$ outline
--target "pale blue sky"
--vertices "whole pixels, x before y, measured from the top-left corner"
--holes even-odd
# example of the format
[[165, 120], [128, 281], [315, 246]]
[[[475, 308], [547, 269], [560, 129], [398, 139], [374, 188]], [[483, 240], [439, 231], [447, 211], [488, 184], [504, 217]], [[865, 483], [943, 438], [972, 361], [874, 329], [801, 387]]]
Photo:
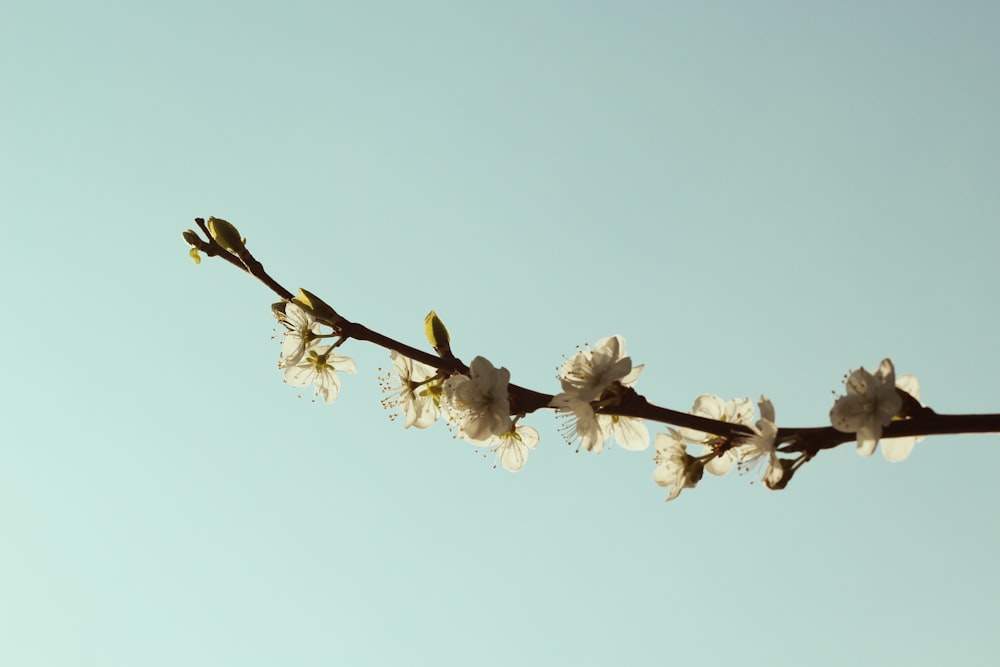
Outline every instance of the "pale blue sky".
[[996, 258], [1000, 237], [1000, 6], [993, 2], [659, 2], [8, 3], [0, 13], [0, 212], [7, 251], [0, 272], [8, 288], [0, 443], [0, 666], [437, 664], [976, 665], [996, 662], [1000, 590], [996, 435], [929, 438], [902, 464], [859, 458], [850, 446], [820, 455], [780, 493], [736, 476], [708, 479], [669, 505], [652, 481], [652, 452], [572, 453], [549, 413], [530, 417], [542, 438], [522, 473], [508, 474], [439, 424], [427, 432], [406, 432], [380, 408], [377, 378], [388, 354], [360, 343], [344, 347], [360, 367], [333, 406], [312, 403], [281, 382], [268, 290], [218, 260], [192, 265], [180, 235], [197, 215], [227, 217], [279, 282], [317, 292], [351, 319], [421, 346], [423, 317], [432, 307], [446, 320], [459, 357], [486, 356], [525, 386], [554, 392], [557, 365], [580, 344], [619, 332], [644, 370], [636, 388], [658, 404], [686, 411], [699, 393], [773, 398], [780, 426], [823, 425], [846, 371], [891, 356], [900, 372], [919, 376], [925, 402], [941, 412], [1000, 412]]

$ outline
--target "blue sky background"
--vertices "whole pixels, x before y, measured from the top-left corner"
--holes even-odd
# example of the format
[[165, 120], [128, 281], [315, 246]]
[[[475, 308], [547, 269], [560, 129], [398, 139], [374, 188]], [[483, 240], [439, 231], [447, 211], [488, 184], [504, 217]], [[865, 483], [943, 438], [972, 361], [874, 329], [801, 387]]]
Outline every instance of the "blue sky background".
[[483, 354], [525, 386], [555, 392], [557, 365], [580, 344], [619, 332], [644, 371], [636, 388], [658, 404], [686, 411], [699, 393], [773, 398], [780, 426], [823, 425], [846, 371], [891, 356], [900, 372], [919, 376], [924, 401], [940, 412], [1000, 412], [996, 258], [1000, 235], [1000, 6], [993, 2], [657, 2], [8, 3], [0, 14], [0, 208], [6, 252], [0, 273], [8, 288], [0, 454], [0, 665], [651, 664], [994, 664], [1000, 608], [997, 436], [930, 437], [902, 465], [858, 457], [850, 446], [820, 455], [781, 493], [735, 476], [708, 479], [670, 504], [651, 480], [653, 452], [573, 453], [548, 412], [527, 419], [543, 436], [522, 473], [508, 474], [439, 424], [427, 432], [404, 432], [380, 407], [377, 378], [388, 354], [362, 343], [345, 346], [360, 367], [333, 406], [312, 403], [281, 382], [268, 289], [217, 260], [192, 265], [180, 235], [197, 215], [228, 218], [279, 282], [317, 292], [351, 319], [420, 346], [426, 311], [441, 314], [463, 359]]

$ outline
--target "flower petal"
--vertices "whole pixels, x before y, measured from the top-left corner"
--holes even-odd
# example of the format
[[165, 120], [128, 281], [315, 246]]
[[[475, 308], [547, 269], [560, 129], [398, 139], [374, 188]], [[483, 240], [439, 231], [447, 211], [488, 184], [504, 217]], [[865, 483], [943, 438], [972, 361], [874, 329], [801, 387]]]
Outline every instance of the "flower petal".
[[878, 438], [864, 438], [859, 434], [857, 442], [857, 451], [860, 456], [871, 456], [874, 452], [878, 442]]
[[771, 422], [775, 422], [775, 410], [772, 402], [765, 396], [761, 395], [758, 403], [761, 419]]
[[[715, 476], [720, 476], [724, 475], [730, 471], [734, 462], [734, 458], [727, 452], [721, 456], [717, 456], [711, 459], [704, 464], [704, 470]], [[705, 454], [711, 452], [711, 447], [705, 446]]]
[[527, 456], [526, 449], [522, 443], [512, 438], [505, 438], [499, 449], [499, 456], [501, 465], [510, 472], [518, 472], [524, 465]]
[[648, 448], [650, 440], [648, 430], [641, 419], [626, 417], [606, 415], [600, 415], [599, 420], [603, 431], [612, 435], [620, 447], [629, 451], [642, 451]]
[[894, 463], [905, 460], [911, 453], [917, 441], [917, 437], [884, 438], [881, 443], [882, 454], [886, 460]]
[[915, 399], [919, 400], [920, 396], [920, 389], [919, 382], [915, 376], [910, 374], [905, 374], [896, 377], [895, 386], [898, 388], [914, 397]]

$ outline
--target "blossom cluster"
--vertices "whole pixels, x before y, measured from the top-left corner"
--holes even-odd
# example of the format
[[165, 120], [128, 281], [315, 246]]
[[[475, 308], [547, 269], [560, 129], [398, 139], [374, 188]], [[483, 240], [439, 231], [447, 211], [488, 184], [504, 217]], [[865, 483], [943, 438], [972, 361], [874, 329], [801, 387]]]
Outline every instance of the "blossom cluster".
[[[745, 472], [767, 463], [762, 480], [770, 489], [783, 488], [797, 462], [778, 456], [777, 429], [773, 404], [763, 395], [758, 402], [760, 418], [754, 422], [752, 404], [749, 398], [735, 399], [725, 402], [715, 395], [701, 395], [696, 400], [690, 414], [725, 423], [744, 425], [752, 434], [732, 439], [686, 428], [656, 435], [655, 484], [671, 488], [667, 501], [677, 497], [683, 489], [696, 487], [704, 471], [721, 476], [735, 465]], [[919, 406], [919, 383], [913, 375], [896, 376], [892, 362], [888, 358], [883, 360], [874, 375], [863, 368], [851, 372], [845, 379], [845, 394], [837, 399], [830, 413], [831, 424], [838, 431], [857, 434], [857, 450], [860, 455], [871, 456], [879, 443], [884, 427], [894, 420], [902, 418], [903, 395], [908, 394]], [[896, 437], [882, 440], [882, 453], [889, 462], [903, 461], [910, 454], [919, 437]], [[701, 446], [701, 454], [693, 455], [688, 452], [688, 446]]]
[[[749, 398], [733, 399], [725, 403], [720, 397], [708, 394], [697, 397], [690, 414], [720, 422], [744, 425], [749, 433], [734, 439], [686, 428], [678, 430], [671, 429], [665, 434], [657, 434], [654, 461], [657, 466], [652, 477], [655, 483], [671, 489], [667, 501], [675, 499], [684, 488], [694, 488], [700, 480], [704, 471], [719, 476], [726, 474], [736, 464], [740, 470], [750, 472], [766, 461], [766, 469], [761, 480], [771, 489], [781, 488], [786, 468], [778, 454], [776, 446], [777, 429], [773, 404], [763, 395], [758, 402], [760, 418], [753, 422], [753, 407]], [[688, 446], [700, 447], [700, 455], [688, 454]]]
[[[437, 410], [431, 410], [427, 397], [433, 396], [434, 405], [442, 410], [446, 419], [457, 428], [459, 436], [479, 447], [485, 447], [496, 454], [498, 463], [513, 473], [523, 468], [529, 450], [537, 446], [540, 437], [535, 429], [518, 423], [520, 416], [511, 416], [508, 392], [510, 374], [506, 368], [497, 368], [484, 357], [476, 357], [469, 366], [469, 372], [442, 379], [429, 367], [394, 353], [393, 360], [397, 380], [385, 380], [383, 391], [390, 395], [383, 403], [406, 414], [406, 426], [427, 427], [437, 418]], [[623, 391], [633, 385], [643, 366], [633, 367], [631, 359], [625, 355], [625, 341], [620, 335], [601, 339], [593, 348], [581, 351], [564, 362], [560, 379], [563, 391], [552, 398], [550, 406], [569, 419], [564, 431], [570, 441], [578, 441], [581, 449], [599, 453], [608, 439], [614, 439], [622, 448], [632, 451], [645, 450], [649, 445], [649, 432], [640, 419], [597, 413], [594, 408], [616, 405]], [[414, 389], [426, 386], [418, 395]]]
[[[539, 440], [538, 431], [519, 422], [525, 415], [542, 407], [553, 409], [562, 420], [561, 433], [576, 449], [600, 454], [610, 440], [629, 452], [649, 449], [650, 432], [639, 416], [684, 426], [655, 434], [654, 483], [669, 489], [668, 501], [701, 482], [704, 472], [721, 476], [736, 468], [741, 474], [753, 472], [770, 489], [784, 488], [798, 467], [821, 450], [848, 440], [835, 432], [854, 435], [859, 455], [871, 456], [881, 443], [882, 455], [891, 463], [906, 459], [922, 436], [882, 437], [893, 421], [912, 419], [914, 428], [891, 431], [952, 432], [938, 427], [937, 415], [919, 401], [919, 384], [913, 375], [896, 375], [891, 359], [883, 359], [874, 373], [860, 367], [844, 377], [845, 393], [837, 398], [829, 414], [831, 429], [777, 429], [773, 402], [762, 394], [757, 402], [757, 418], [749, 397], [726, 400], [708, 393], [697, 397], [687, 419], [678, 413], [649, 405], [633, 388], [644, 366], [633, 364], [621, 335], [606, 337], [563, 360], [558, 377], [561, 391], [551, 396], [510, 386], [510, 372], [477, 355], [466, 368], [452, 353], [447, 328], [433, 310], [425, 319], [425, 335], [443, 364], [422, 353], [415, 354], [430, 365], [408, 357], [394, 349], [389, 356], [393, 367], [382, 379], [383, 405], [408, 428], [426, 429], [443, 417], [457, 437], [495, 453], [497, 464], [514, 473], [522, 469]], [[285, 330], [278, 364], [288, 384], [297, 387], [313, 386], [315, 396], [330, 404], [339, 398], [340, 373], [357, 373], [354, 360], [337, 352], [342, 344], [363, 329], [346, 320], [322, 300], [303, 289], [296, 298], [267, 275], [246, 247], [246, 241], [232, 224], [219, 218], [195, 219], [209, 241], [190, 229], [182, 233], [195, 263], [200, 262], [200, 252], [223, 257], [269, 285], [283, 300], [272, 308]], [[998, 415], [964, 415], [975, 418], [971, 432], [982, 432], [982, 417], [991, 426]], [[383, 338], [365, 337], [383, 347], [400, 348]]]
[[633, 386], [642, 369], [642, 365], [633, 367], [631, 358], [625, 355], [625, 342], [623, 336], [617, 335], [599, 340], [592, 349], [584, 349], [564, 362], [560, 378], [562, 392], [553, 397], [550, 406], [569, 420], [563, 430], [569, 441], [578, 441], [581, 449], [600, 453], [610, 437], [622, 448], [631, 451], [642, 451], [649, 447], [649, 431], [640, 419], [594, 412], [596, 407], [613, 406], [618, 403], [624, 390]]
[[497, 461], [510, 472], [518, 472], [526, 461], [528, 450], [536, 448], [539, 438], [537, 431], [531, 427], [518, 424], [518, 417], [511, 418], [508, 391], [510, 372], [505, 368], [496, 369], [485, 357], [477, 356], [469, 366], [469, 375], [459, 374], [448, 378], [443, 385], [449, 420], [458, 427], [459, 435], [476, 446], [484, 447], [496, 454]]
[[539, 436], [535, 429], [518, 423], [510, 414], [508, 395], [509, 371], [505, 368], [496, 369], [485, 357], [476, 357], [470, 365], [468, 374], [458, 374], [445, 378], [434, 368], [393, 351], [390, 356], [395, 370], [383, 380], [383, 406], [392, 410], [397, 410], [405, 416], [404, 427], [428, 428], [442, 415], [458, 429], [459, 436], [478, 447], [483, 447], [494, 453], [499, 464], [509, 471], [516, 472], [522, 468], [527, 458], [527, 452], [538, 444]]
[[284, 378], [287, 383], [297, 387], [314, 385], [315, 394], [328, 403], [335, 402], [339, 394], [340, 382], [337, 372], [357, 373], [357, 369], [353, 360], [334, 351], [336, 345], [325, 345], [321, 342], [334, 334], [323, 334], [321, 325], [312, 314], [293, 302], [288, 302], [282, 311], [275, 312], [286, 329], [283, 340], [279, 367], [284, 369]]
[[[498, 368], [481, 355], [474, 358], [465, 373], [448, 374], [392, 350], [390, 357], [393, 368], [382, 380], [383, 406], [402, 419], [405, 427], [428, 428], [442, 416], [462, 439], [496, 454], [496, 462], [510, 472], [520, 471], [539, 440], [538, 431], [518, 422], [524, 415], [512, 415], [509, 392], [510, 374], [506, 368]], [[780, 457], [774, 404], [764, 395], [757, 401], [758, 418], [750, 398], [724, 399], [705, 393], [696, 398], [689, 414], [708, 420], [743, 427], [717, 434], [685, 427], [655, 434], [654, 483], [670, 489], [667, 501], [675, 499], [686, 488], [696, 487], [705, 472], [720, 477], [736, 467], [743, 475], [763, 467], [761, 481], [771, 489], [784, 487], [796, 463]], [[633, 364], [621, 335], [600, 339], [593, 347], [585, 347], [563, 361], [559, 378], [562, 391], [553, 396], [548, 404], [565, 420], [561, 429], [567, 440], [583, 450], [600, 453], [610, 439], [629, 452], [648, 449], [651, 435], [641, 419], [612, 413], [630, 393], [644, 366]], [[858, 453], [867, 457], [875, 451], [886, 425], [901, 417], [907, 393], [919, 406], [919, 385], [913, 375], [896, 376], [891, 360], [883, 360], [874, 374], [860, 367], [845, 378], [845, 394], [837, 399], [830, 413], [831, 425], [841, 432], [857, 434]], [[342, 341], [326, 343], [337, 334], [325, 332], [312, 313], [295, 302], [286, 302], [277, 314], [285, 328], [279, 364], [287, 383], [299, 387], [313, 384], [316, 395], [328, 403], [337, 400], [340, 386], [339, 372], [358, 372], [353, 360], [334, 351]], [[901, 461], [909, 455], [918, 437], [885, 438], [882, 452], [889, 461]]]

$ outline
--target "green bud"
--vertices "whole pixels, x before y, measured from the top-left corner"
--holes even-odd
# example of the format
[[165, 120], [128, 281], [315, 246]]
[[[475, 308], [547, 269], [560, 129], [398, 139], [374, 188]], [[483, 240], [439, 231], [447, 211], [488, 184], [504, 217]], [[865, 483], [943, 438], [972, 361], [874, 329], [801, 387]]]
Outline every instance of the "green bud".
[[437, 315], [432, 309], [425, 318], [425, 335], [428, 341], [439, 355], [444, 358], [449, 358], [453, 356], [450, 347], [450, 336], [446, 327], [441, 319]]
[[193, 247], [188, 251], [191, 258], [195, 264], [200, 264], [201, 260], [199, 252], [197, 248]]
[[300, 287], [299, 292], [299, 296], [293, 298], [292, 302], [309, 311], [318, 319], [325, 320], [332, 324], [342, 320], [341, 316], [330, 306], [324, 302], [319, 297]]
[[213, 217], [210, 217], [207, 222], [209, 231], [215, 241], [225, 249], [234, 254], [238, 254], [244, 249], [245, 239], [242, 239], [237, 229], [232, 224], [225, 220]]
[[184, 239], [189, 245], [197, 247], [201, 243], [201, 239], [196, 232], [188, 228], [182, 235]]

